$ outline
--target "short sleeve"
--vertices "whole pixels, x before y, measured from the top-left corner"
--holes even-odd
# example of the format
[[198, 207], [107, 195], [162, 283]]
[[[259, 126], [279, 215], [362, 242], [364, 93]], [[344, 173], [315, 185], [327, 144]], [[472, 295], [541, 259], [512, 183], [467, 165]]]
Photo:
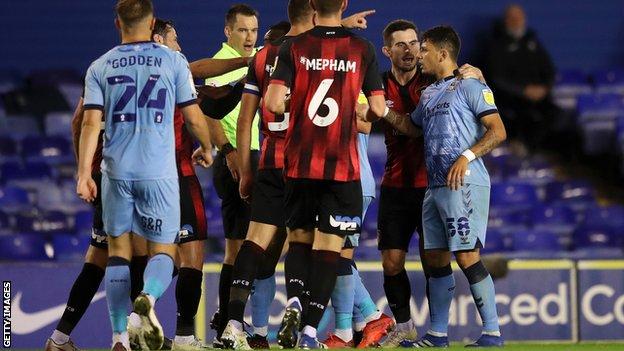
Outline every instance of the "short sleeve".
[[103, 111], [104, 107], [104, 93], [103, 88], [100, 84], [100, 81], [97, 72], [97, 66], [96, 61], [91, 65], [87, 71], [85, 78], [84, 90], [83, 94], [84, 100], [84, 110], [95, 109]]
[[423, 101], [421, 98], [420, 100], [414, 111], [411, 113], [410, 118], [413, 124], [419, 127], [422, 127], [423, 123], [423, 118], [424, 110]]
[[271, 76], [270, 84], [276, 84], [283, 85], [287, 87], [291, 87], [292, 82], [294, 75], [294, 65], [291, 48], [292, 48], [292, 41], [287, 39], [280, 47], [273, 74]]
[[491, 114], [499, 112], [496, 107], [492, 90], [486, 85], [475, 79], [467, 79], [462, 81], [461, 86], [468, 106], [478, 119]]
[[196, 103], [197, 98], [197, 94], [191, 72], [190, 73], [189, 65], [185, 57], [181, 53], [176, 53], [174, 58], [175, 76], [176, 103], [178, 107], [184, 107]]
[[259, 96], [261, 97], [261, 91], [260, 86], [258, 82], [256, 70], [256, 59], [260, 53], [257, 53], [252, 60], [249, 65], [248, 73], [246, 79], [244, 87], [243, 93], [247, 93]]
[[370, 42], [367, 42], [367, 51], [366, 56], [368, 59], [367, 69], [365, 73], [365, 76], [363, 81], [362, 90], [367, 97], [373, 95], [384, 95], [383, 84], [381, 76], [378, 67], [378, 63], [376, 54], [375, 50], [373, 46]]

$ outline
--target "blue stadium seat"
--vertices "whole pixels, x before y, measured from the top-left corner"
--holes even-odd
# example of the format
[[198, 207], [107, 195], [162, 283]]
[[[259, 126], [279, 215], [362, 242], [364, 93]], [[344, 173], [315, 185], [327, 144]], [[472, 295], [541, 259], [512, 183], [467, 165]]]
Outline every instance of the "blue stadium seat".
[[538, 206], [533, 209], [531, 215], [531, 221], [535, 230], [547, 230], [555, 233], [559, 235], [570, 235], [576, 226], [576, 213], [570, 208], [563, 205], [541, 205], [543, 206]]
[[488, 228], [486, 236], [486, 241], [484, 247], [481, 251], [481, 253], [485, 254], [506, 252], [509, 251], [510, 247], [507, 240], [507, 235], [502, 232], [498, 230]]
[[0, 208], [4, 211], [14, 211], [29, 207], [30, 203], [29, 197], [27, 191], [21, 188], [12, 186], [7, 186], [5, 187], [0, 187]]
[[0, 119], [0, 134], [10, 135], [11, 136], [19, 139], [29, 135], [40, 134], [41, 132], [39, 123], [37, 117], [23, 115], [17, 116], [10, 116]]
[[52, 257], [46, 251], [46, 241], [42, 236], [34, 234], [15, 234], [13, 235], [6, 235], [0, 236], [0, 260], [7, 260], [11, 261], [24, 260], [48, 260]]
[[554, 101], [562, 109], [571, 111], [576, 109], [577, 96], [581, 94], [588, 94], [592, 92], [592, 87], [589, 83], [587, 77], [583, 71], [571, 69], [569, 70], [560, 70], [556, 76], [556, 80], [552, 90]]
[[17, 231], [24, 232], [43, 234], [66, 233], [70, 231], [69, 222], [67, 217], [64, 213], [57, 211], [36, 212], [34, 211], [24, 211], [15, 215]]
[[579, 115], [579, 121], [598, 120], [611, 120], [620, 115], [624, 109], [624, 103], [621, 96], [616, 94], [583, 94], [578, 97], [578, 104], [577, 108]]
[[11, 225], [9, 215], [3, 211], [0, 211], [0, 230], [9, 230]]
[[605, 69], [594, 72], [593, 77], [594, 83], [596, 87], [596, 91], [599, 93], [613, 93], [620, 94], [624, 95], [624, 70], [619, 68], [614, 69]]
[[495, 209], [491, 214], [488, 223], [488, 230], [492, 229], [497, 232], [506, 233], [510, 233], [518, 231], [523, 231], [529, 229], [527, 212], [523, 210], [519, 211], [510, 211], [506, 208], [504, 209]]
[[22, 154], [28, 162], [44, 162], [53, 165], [63, 163], [70, 163], [74, 162], [74, 157], [71, 148], [70, 142], [65, 137], [51, 136], [47, 136], [45, 137], [26, 137], [22, 142]]
[[537, 231], [532, 230], [528, 231], [521, 231], [513, 233], [513, 245], [515, 251], [527, 251], [540, 253], [554, 251], [558, 251], [562, 249], [557, 235], [552, 232], [543, 230]]
[[24, 165], [21, 165], [17, 163], [9, 163], [0, 165], [0, 174], [2, 177], [2, 182], [9, 185], [15, 185], [30, 189], [36, 190], [42, 181], [53, 179], [53, 170], [48, 164], [41, 162], [30, 162]]
[[536, 189], [533, 184], [525, 183], [508, 183], [492, 184], [491, 191], [491, 206], [496, 207], [504, 207], [510, 211], [529, 209], [537, 203], [538, 199]]
[[604, 226], [615, 231], [622, 231], [624, 227], [624, 206], [620, 205], [614, 205], [610, 206], [596, 206], [590, 207], [586, 210], [583, 222], [585, 226], [592, 227], [597, 227]]
[[86, 210], [77, 212], [74, 216], [74, 229], [75, 233], [79, 236], [85, 236], [90, 237], [92, 232], [93, 222], [93, 217], [94, 215], [93, 210]]
[[85, 236], [77, 236], [65, 234], [55, 234], [52, 239], [52, 244], [54, 251], [54, 259], [62, 261], [78, 261], [82, 260], [90, 243], [90, 238]]
[[575, 250], [579, 250], [597, 248], [621, 248], [623, 243], [621, 235], [614, 233], [612, 229], [607, 226], [598, 226], [594, 227], [588, 226], [581, 226], [574, 232], [573, 241], [574, 239], [573, 245]]
[[70, 112], [50, 112], [45, 117], [44, 124], [45, 134], [49, 136], [62, 136], [67, 138], [71, 138], [72, 134], [71, 127], [71, 123], [73, 116]]
[[559, 182], [553, 182], [546, 185], [545, 192], [545, 200], [549, 203], [560, 203], [574, 205], [581, 204], [587, 206], [595, 202], [594, 193], [594, 189], [588, 181], [580, 180], [571, 180], [573, 181]]

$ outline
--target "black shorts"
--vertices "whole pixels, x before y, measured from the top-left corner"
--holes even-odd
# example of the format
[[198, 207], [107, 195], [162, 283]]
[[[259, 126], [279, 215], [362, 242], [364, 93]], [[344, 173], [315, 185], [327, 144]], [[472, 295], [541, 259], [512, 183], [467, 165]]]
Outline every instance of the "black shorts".
[[[215, 189], [220, 199], [222, 200], [221, 207], [225, 239], [244, 240], [246, 236], [249, 224], [250, 216], [250, 206], [240, 198], [239, 191], [239, 183], [233, 179], [227, 166], [225, 157], [220, 151], [214, 160], [213, 177]], [[252, 169], [255, 174], [258, 164], [258, 151], [251, 151], [251, 157]]]
[[398, 249], [408, 252], [409, 244], [415, 230], [419, 232], [419, 241], [423, 241], [422, 232], [422, 207], [426, 188], [398, 188], [382, 186], [380, 191], [378, 219], [378, 250]]
[[285, 227], [284, 208], [284, 199], [285, 185], [283, 173], [283, 169], [262, 169], [257, 172], [254, 184], [251, 205], [251, 221], [273, 225], [279, 227]]
[[108, 249], [107, 235], [104, 231], [103, 227], [102, 206], [101, 194], [102, 190], [101, 183], [102, 173], [93, 173], [92, 176], [96, 184], [98, 190], [97, 195], [95, 199], [92, 204], [94, 211], [92, 229], [90, 244], [92, 246], [103, 249]]
[[181, 214], [180, 229], [178, 237], [181, 244], [198, 240], [206, 240], [207, 236], [207, 223], [202, 190], [197, 176], [193, 175], [189, 176], [179, 176], [180, 196], [180, 206]]
[[342, 182], [323, 180], [299, 179], [287, 179], [285, 183], [285, 206], [286, 226], [290, 229], [306, 229], [311, 230], [315, 228], [322, 232], [337, 235], [343, 237], [347, 235], [360, 233], [362, 221], [362, 191], [360, 181]]

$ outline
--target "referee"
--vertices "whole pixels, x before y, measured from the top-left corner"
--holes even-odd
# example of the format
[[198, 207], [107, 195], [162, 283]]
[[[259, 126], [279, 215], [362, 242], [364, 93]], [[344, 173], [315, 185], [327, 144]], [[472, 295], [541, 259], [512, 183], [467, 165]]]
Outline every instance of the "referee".
[[[222, 201], [221, 205], [225, 240], [225, 253], [219, 281], [219, 317], [213, 319], [216, 325], [218, 342], [227, 322], [227, 308], [229, 300], [229, 293], [232, 281], [232, 271], [236, 257], [248, 230], [250, 215], [250, 206], [240, 198], [238, 187], [238, 157], [236, 149], [236, 128], [240, 107], [240, 103], [221, 120], [208, 119], [211, 130], [212, 143], [217, 146], [219, 151], [214, 163], [214, 184], [218, 195]], [[213, 58], [224, 59], [253, 56], [256, 51], [255, 47], [258, 30], [258, 16], [256, 11], [247, 5], [239, 4], [231, 7], [226, 14], [224, 32], [227, 38], [220, 51], [215, 54]], [[213, 78], [206, 80], [206, 85], [221, 86], [240, 79], [247, 74], [247, 67]], [[253, 172], [257, 170], [258, 161], [259, 139], [258, 117], [257, 113], [252, 124], [251, 155]]]

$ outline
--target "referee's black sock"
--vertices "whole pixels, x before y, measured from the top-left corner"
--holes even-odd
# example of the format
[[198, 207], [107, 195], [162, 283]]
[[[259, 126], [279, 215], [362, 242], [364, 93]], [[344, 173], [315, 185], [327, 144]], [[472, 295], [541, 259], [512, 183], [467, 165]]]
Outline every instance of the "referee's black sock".
[[223, 263], [221, 270], [219, 284], [219, 315], [220, 319], [217, 334], [219, 338], [224, 330], [228, 320], [228, 307], [229, 301], [230, 291], [232, 280], [233, 265]]
[[336, 274], [340, 256], [339, 252], [324, 250], [312, 250], [311, 261], [311, 266], [315, 268], [311, 270], [309, 280], [310, 300], [307, 312], [304, 316], [305, 320], [304, 325], [308, 325], [314, 328], [317, 328], [324, 313], [329, 301], [336, 282], [337, 274]]
[[203, 273], [199, 270], [192, 268], [184, 267], [180, 268], [175, 292], [177, 305], [176, 335], [181, 336], [192, 336], [195, 332], [195, 318], [201, 297]]
[[301, 301], [303, 292], [307, 282], [310, 269], [311, 259], [312, 245], [310, 244], [295, 242], [291, 242], [284, 262], [285, 268], [286, 288], [288, 300], [289, 299], [296, 297]]
[[131, 291], [130, 296], [132, 302], [136, 299], [143, 289], [143, 275], [148, 262], [149, 257], [146, 255], [142, 256], [133, 256], [130, 263], [131, 287]]
[[74, 283], [70, 292], [66, 308], [56, 328], [59, 331], [69, 336], [89, 306], [100, 285], [105, 273], [103, 269], [92, 263], [85, 263], [80, 273]]
[[403, 323], [407, 322], [411, 319], [409, 302], [411, 295], [411, 287], [405, 268], [399, 274], [392, 276], [384, 275], [384, 291], [385, 291], [389, 306], [397, 323]]
[[230, 295], [228, 309], [229, 316], [226, 320], [235, 320], [242, 323], [243, 321], [245, 306], [249, 296], [259, 268], [264, 260], [265, 250], [253, 242], [246, 239], [242, 245], [236, 259], [232, 275], [232, 283], [230, 291]]

